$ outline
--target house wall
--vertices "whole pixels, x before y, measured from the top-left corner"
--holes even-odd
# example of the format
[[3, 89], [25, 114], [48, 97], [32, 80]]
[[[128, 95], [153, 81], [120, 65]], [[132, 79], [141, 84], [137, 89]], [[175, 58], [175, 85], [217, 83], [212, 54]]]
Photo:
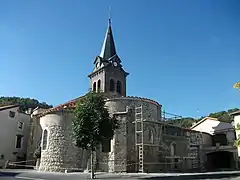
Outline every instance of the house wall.
[[203, 132], [211, 134], [213, 134], [217, 131], [225, 130], [228, 129], [232, 128], [232, 125], [229, 123], [221, 122], [216, 120], [208, 119], [206, 120], [200, 124], [195, 127], [191, 128], [196, 131]]
[[[18, 112], [18, 107], [15, 108], [13, 108], [0, 111], [0, 141], [2, 145], [0, 147], [0, 167], [2, 167], [7, 160], [11, 161], [15, 161], [17, 160], [17, 156], [24, 157], [25, 154], [26, 156], [27, 150], [27, 146], [29, 127], [30, 117], [31, 116], [26, 114]], [[16, 135], [18, 134], [23, 136], [22, 141], [21, 148], [16, 148]], [[18, 122], [21, 122], [20, 121], [24, 123], [23, 125], [23, 129], [19, 129], [18, 126]], [[15, 112], [15, 116], [13, 118], [9, 116], [9, 111]]]
[[226, 132], [226, 135], [228, 142], [233, 144], [236, 139], [235, 132], [235, 130], [231, 130], [231, 131]]
[[[235, 115], [234, 118], [234, 127], [237, 128], [238, 123], [240, 126], [240, 113], [239, 115]], [[235, 130], [236, 138], [240, 138], [240, 130]], [[240, 156], [240, 147], [237, 148], [238, 152], [238, 156]]]
[[232, 124], [218, 121], [216, 120], [206, 119], [208, 120], [206, 120], [200, 124], [193, 128], [192, 129], [196, 131], [203, 132], [202, 134], [203, 138], [203, 146], [212, 146], [212, 135], [219, 133], [227, 134], [226, 135], [227, 141], [231, 144], [235, 139], [235, 132], [234, 132]]
[[[208, 167], [207, 154], [212, 152], [221, 151], [221, 150], [226, 151], [233, 152], [233, 156], [235, 157], [236, 152], [236, 148], [232, 146], [235, 139], [235, 136], [232, 124], [210, 119], [207, 119], [195, 127], [191, 128], [196, 131], [202, 132], [202, 144], [200, 156], [202, 158], [200, 158], [206, 169]], [[219, 147], [218, 147], [215, 145], [213, 145], [213, 135], [217, 135], [218, 134], [225, 134], [227, 139], [227, 145], [222, 145]], [[233, 161], [236, 161], [236, 157], [235, 160]]]

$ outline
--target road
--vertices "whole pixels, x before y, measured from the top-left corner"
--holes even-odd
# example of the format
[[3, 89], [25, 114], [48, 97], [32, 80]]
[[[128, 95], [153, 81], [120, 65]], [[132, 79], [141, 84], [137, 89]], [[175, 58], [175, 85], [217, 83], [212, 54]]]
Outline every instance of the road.
[[[239, 172], [233, 171], [235, 172], [223, 172], [205, 173], [201, 173], [189, 174], [191, 173], [186, 174], [182, 174], [166, 173], [165, 174], [161, 173], [157, 174], [152, 173], [150, 174], [139, 174], [135, 173], [131, 174], [119, 174], [101, 173], [97, 173], [96, 175], [96, 179], [111, 179], [118, 180], [122, 179], [129, 180], [145, 179], [154, 180], [160, 179], [161, 180], [165, 179], [172, 180], [186, 180], [203, 179], [207, 180], [208, 179], [223, 180], [227, 179], [234, 180], [240, 180], [240, 172], [238, 171]], [[81, 180], [90, 179], [90, 174], [82, 173], [55, 173], [39, 172], [32, 170], [0, 170], [0, 180]]]

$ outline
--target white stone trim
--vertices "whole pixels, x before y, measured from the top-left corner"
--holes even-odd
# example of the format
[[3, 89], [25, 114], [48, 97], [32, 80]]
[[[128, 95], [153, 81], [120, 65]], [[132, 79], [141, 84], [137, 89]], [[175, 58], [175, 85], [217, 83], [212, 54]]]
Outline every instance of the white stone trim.
[[[50, 132], [48, 128], [44, 128], [42, 132], [42, 136], [41, 145], [41, 150], [43, 151], [47, 151], [48, 150], [49, 140], [49, 134]], [[47, 130], [47, 140], [46, 149], [43, 149], [43, 145], [44, 131]]]

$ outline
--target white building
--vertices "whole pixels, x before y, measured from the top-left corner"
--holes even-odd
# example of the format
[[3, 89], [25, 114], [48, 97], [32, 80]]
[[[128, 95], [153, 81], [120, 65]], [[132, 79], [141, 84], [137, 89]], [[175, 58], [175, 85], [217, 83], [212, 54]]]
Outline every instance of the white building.
[[[235, 129], [236, 137], [236, 138], [240, 138], [240, 130], [237, 129], [238, 124], [240, 127], [240, 110], [235, 112], [234, 112], [229, 115], [231, 115], [233, 119], [233, 123], [234, 127], [236, 130]], [[238, 147], [238, 156], [240, 156], [240, 147]]]
[[25, 160], [27, 151], [27, 144], [28, 140], [29, 130], [30, 115], [23, 113], [19, 112], [19, 105], [8, 105], [10, 106], [6, 106], [0, 107], [0, 144], [1, 142], [0, 151], [0, 167], [4, 166], [5, 162], [8, 160], [11, 162]]
[[201, 120], [192, 126], [191, 129], [197, 131], [202, 132], [202, 156], [205, 157], [205, 162], [207, 167], [211, 169], [221, 169], [225, 168], [229, 169], [233, 169], [238, 167], [238, 155], [236, 147], [233, 146], [236, 139], [235, 133], [235, 129], [231, 123], [221, 122], [217, 120], [219, 119], [209, 117], [205, 117], [205, 118]]

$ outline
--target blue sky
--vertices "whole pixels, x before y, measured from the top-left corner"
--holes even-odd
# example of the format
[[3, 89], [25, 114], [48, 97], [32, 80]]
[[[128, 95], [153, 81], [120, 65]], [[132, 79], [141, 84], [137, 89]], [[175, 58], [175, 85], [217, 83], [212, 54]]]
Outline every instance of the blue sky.
[[236, 107], [240, 107], [240, 94], [231, 86], [240, 79], [240, 22], [240, 1], [236, 0], [227, 1], [219, 0], [120, 0], [99, 0], [43, 0], [39, 1], [25, 0], [1, 0], [0, 5], [0, 75], [1, 79], [0, 96], [17, 96], [34, 98], [55, 105], [62, 103], [84, 94], [89, 89], [89, 80], [87, 76], [93, 69], [93, 59], [99, 54], [107, 26], [108, 12], [109, 5], [111, 5], [113, 30], [117, 51], [122, 61], [124, 67], [130, 74], [127, 80], [127, 94], [137, 96], [151, 98], [161, 103], [166, 111], [180, 115], [198, 117], [213, 112]]

